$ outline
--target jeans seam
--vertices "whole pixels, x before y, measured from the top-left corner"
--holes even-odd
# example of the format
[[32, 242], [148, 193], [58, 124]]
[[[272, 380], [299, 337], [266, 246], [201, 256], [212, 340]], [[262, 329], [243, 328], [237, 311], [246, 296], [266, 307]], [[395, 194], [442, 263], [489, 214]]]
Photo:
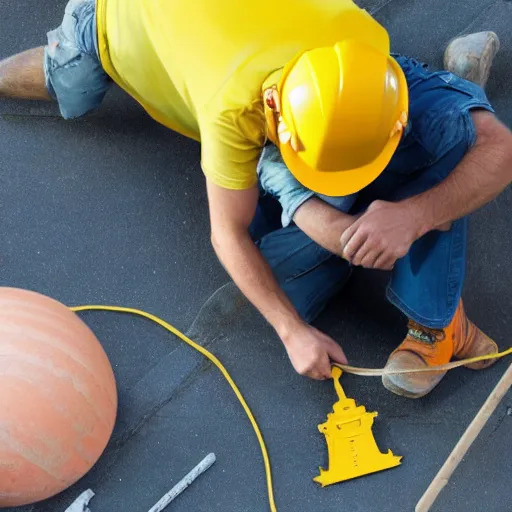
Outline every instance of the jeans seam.
[[[448, 274], [449, 278], [447, 280], [447, 295], [450, 299], [457, 282], [464, 283], [465, 273], [465, 259], [461, 262], [457, 261], [461, 259], [459, 254], [455, 259], [454, 255], [455, 251], [461, 253], [460, 248], [465, 246], [466, 240], [462, 240], [459, 231], [456, 236], [451, 236], [450, 253], [450, 262]], [[453, 295], [453, 300], [450, 301], [448, 305], [449, 310], [455, 310], [457, 304], [453, 304], [454, 300], [461, 301], [459, 293]], [[455, 275], [454, 269], [456, 265], [458, 262], [458, 267], [462, 266], [462, 269], [457, 268], [457, 275]], [[468, 222], [465, 219], [461, 219], [460, 222]]]
[[[312, 266], [305, 270], [303, 270], [285, 279], [284, 283], [289, 283], [300, 277], [301, 277], [309, 273], [325, 263], [331, 258], [335, 256], [330, 253], [327, 253], [319, 260]], [[289, 258], [288, 256], [283, 262], [287, 261]], [[289, 256], [295, 255], [296, 253], [293, 254]]]

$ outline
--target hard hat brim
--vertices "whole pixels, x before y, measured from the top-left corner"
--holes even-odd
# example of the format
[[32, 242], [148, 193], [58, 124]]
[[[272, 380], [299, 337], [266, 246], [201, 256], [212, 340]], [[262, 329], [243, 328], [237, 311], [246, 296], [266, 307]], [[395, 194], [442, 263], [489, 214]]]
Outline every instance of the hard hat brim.
[[328, 196], [346, 196], [360, 191], [374, 181], [384, 170], [389, 163], [399, 144], [402, 134], [400, 131], [391, 138], [390, 138], [385, 148], [375, 160], [369, 164], [355, 169], [339, 171], [322, 172], [307, 165], [293, 149], [290, 144], [280, 144], [280, 148], [281, 154], [285, 163], [297, 180], [310, 190]]

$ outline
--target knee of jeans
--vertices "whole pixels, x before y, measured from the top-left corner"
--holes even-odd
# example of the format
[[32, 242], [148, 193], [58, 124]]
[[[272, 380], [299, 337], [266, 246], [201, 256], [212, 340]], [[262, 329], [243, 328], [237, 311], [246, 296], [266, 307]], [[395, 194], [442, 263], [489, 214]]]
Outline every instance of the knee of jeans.
[[311, 300], [309, 296], [309, 289], [304, 286], [296, 285], [299, 283], [288, 283], [286, 284], [282, 284], [283, 289], [290, 301], [302, 320], [307, 323], [312, 323], [325, 308], [331, 296], [324, 296], [318, 295], [315, 300]]
[[331, 289], [320, 295], [314, 300], [310, 300], [306, 297], [290, 297], [290, 300], [295, 308], [301, 319], [308, 324], [314, 322], [325, 309], [334, 295], [336, 295], [342, 288], [348, 278], [348, 277], [335, 284]]
[[305, 322], [310, 323], [314, 321], [322, 312], [326, 308], [330, 301], [336, 294], [340, 292], [352, 274], [352, 268], [350, 264], [344, 260], [332, 257], [315, 269], [297, 278], [282, 284], [283, 289], [292, 303], [299, 315]]
[[48, 82], [56, 97], [63, 119], [72, 119], [82, 116], [98, 107], [102, 102], [111, 84], [110, 80], [94, 57], [87, 55], [81, 55], [62, 66], [55, 66], [49, 70]]
[[301, 319], [308, 324], [312, 324], [326, 308], [328, 304], [330, 297], [327, 299], [322, 301], [318, 301], [314, 303], [301, 303], [294, 305]]

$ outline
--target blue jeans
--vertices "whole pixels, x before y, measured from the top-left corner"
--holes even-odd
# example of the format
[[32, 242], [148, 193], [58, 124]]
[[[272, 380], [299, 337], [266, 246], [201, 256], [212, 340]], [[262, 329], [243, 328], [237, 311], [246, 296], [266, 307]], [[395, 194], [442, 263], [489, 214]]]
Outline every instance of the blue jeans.
[[82, 116], [100, 105], [112, 82], [101, 66], [98, 51], [98, 45], [96, 19], [96, 0], [70, 0], [65, 9], [64, 17], [61, 26], [48, 33], [48, 44], [45, 48], [44, 66], [46, 83], [50, 96], [58, 102], [61, 113], [64, 119], [70, 119]]
[[[430, 72], [426, 66], [406, 57], [395, 56], [407, 77], [410, 99], [410, 123], [396, 152], [387, 168], [374, 182], [355, 195], [336, 198], [322, 198], [341, 211], [352, 214], [361, 213], [374, 200], [396, 201], [422, 193], [444, 180], [460, 162], [475, 142], [476, 135], [471, 115], [473, 108], [493, 111], [482, 89], [447, 72]], [[315, 194], [298, 183], [285, 166], [276, 147], [271, 145], [265, 148], [258, 168], [261, 191], [257, 214], [250, 230], [253, 237], [286, 293], [304, 319], [310, 322], [321, 312], [331, 297], [341, 290], [352, 270], [350, 264], [319, 246], [293, 224], [292, 219], [297, 208]], [[454, 222], [448, 232], [432, 231], [415, 242], [407, 255], [396, 262], [387, 291], [387, 299], [413, 320], [429, 328], [442, 328], [449, 324], [460, 300], [465, 274], [467, 219], [463, 218]]]

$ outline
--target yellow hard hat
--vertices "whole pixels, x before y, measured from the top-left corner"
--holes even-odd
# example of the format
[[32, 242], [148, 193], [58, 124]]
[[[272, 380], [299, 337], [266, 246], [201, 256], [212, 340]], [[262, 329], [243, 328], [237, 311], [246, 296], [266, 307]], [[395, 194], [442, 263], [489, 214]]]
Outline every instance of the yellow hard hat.
[[376, 179], [388, 164], [399, 143], [408, 115], [408, 91], [404, 73], [395, 60], [386, 52], [366, 43], [352, 39], [339, 42], [333, 46], [314, 49], [300, 54], [284, 69], [278, 88], [280, 100], [279, 137], [278, 143], [284, 160], [289, 169], [300, 182], [311, 190], [330, 196], [346, 195], [357, 192]]

